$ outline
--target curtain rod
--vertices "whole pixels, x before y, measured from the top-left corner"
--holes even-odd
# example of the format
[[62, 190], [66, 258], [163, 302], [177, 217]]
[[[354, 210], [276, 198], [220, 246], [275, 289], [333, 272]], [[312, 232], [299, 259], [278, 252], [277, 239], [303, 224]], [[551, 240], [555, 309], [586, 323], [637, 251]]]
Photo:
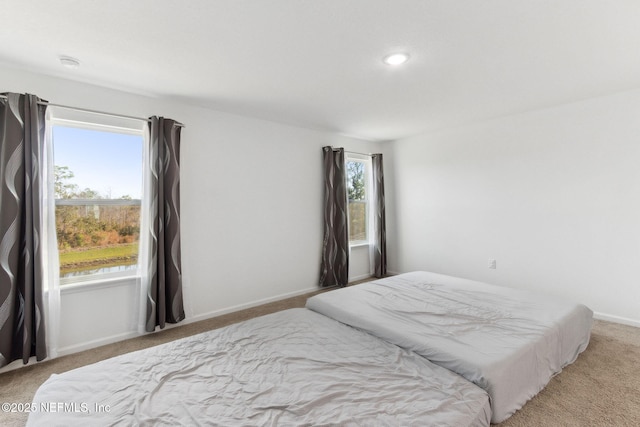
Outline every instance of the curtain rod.
[[[129, 119], [142, 121], [146, 122], [150, 122], [150, 119], [132, 116], [117, 114], [95, 110], [88, 109], [68, 106], [67, 105], [57, 104], [52, 103], [43, 101], [38, 101], [38, 105], [44, 105], [54, 107], [69, 109], [77, 111], [86, 112], [96, 114], [109, 116]], [[186, 126], [180, 122], [176, 122], [176, 125], [180, 127], [186, 128]], [[0, 98], [7, 99], [7, 96], [3, 95], [0, 95]]]
[[366, 153], [362, 153], [350, 151], [345, 150], [345, 153], [354, 154], [360, 155], [367, 156], [371, 157], [375, 155], [375, 154]]

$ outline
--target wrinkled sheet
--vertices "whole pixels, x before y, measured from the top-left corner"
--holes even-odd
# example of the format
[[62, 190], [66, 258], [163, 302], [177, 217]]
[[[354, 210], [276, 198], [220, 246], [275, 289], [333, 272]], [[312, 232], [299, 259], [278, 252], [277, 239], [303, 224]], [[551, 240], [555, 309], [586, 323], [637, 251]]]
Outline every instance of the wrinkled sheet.
[[[454, 374], [417, 355], [306, 309], [292, 309], [246, 321], [148, 349], [120, 356], [51, 377], [38, 389], [33, 402], [37, 405], [48, 402], [76, 403], [79, 409], [50, 413], [40, 411], [29, 414], [29, 426], [120, 425], [124, 426], [189, 425], [258, 426], [386, 425], [391, 426], [487, 426], [490, 418], [489, 400], [485, 391]], [[98, 412], [95, 405], [109, 405], [109, 411]], [[82, 411], [82, 403], [88, 407], [87, 414]]]
[[588, 345], [593, 312], [583, 305], [568, 302], [535, 293], [427, 272], [413, 272], [328, 292], [310, 298], [307, 302], [308, 308], [419, 354], [435, 363], [461, 375], [486, 390], [491, 398], [493, 424], [505, 420], [534, 396], [565, 366], [573, 362]]

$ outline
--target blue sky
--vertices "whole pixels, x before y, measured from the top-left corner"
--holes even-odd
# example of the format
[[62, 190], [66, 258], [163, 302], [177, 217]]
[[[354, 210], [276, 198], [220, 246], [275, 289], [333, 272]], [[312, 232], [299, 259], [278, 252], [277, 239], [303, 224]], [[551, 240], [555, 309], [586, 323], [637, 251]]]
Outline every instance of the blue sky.
[[70, 182], [78, 185], [81, 189], [88, 188], [97, 191], [105, 197], [118, 198], [128, 195], [135, 199], [140, 199], [142, 190], [142, 158], [143, 138], [139, 136], [60, 126], [53, 126], [54, 160], [56, 166], [68, 166], [75, 176]]

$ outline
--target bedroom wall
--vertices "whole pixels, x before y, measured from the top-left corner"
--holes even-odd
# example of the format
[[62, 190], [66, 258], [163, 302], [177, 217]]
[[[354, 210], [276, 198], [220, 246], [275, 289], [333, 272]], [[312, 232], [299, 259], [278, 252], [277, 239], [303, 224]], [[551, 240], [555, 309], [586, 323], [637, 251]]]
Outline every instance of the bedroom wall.
[[[632, 91], [468, 125], [395, 141], [387, 158], [393, 182], [387, 181], [390, 197], [389, 269], [398, 273], [421, 269], [519, 288], [533, 289], [586, 304], [602, 318], [640, 326], [640, 101], [640, 91]], [[488, 269], [488, 259], [496, 259], [496, 269]]]
[[[379, 144], [331, 133], [280, 124], [186, 105], [181, 103], [38, 75], [0, 65], [1, 91], [29, 92], [55, 103], [140, 117], [163, 115], [183, 122], [186, 126], [182, 134], [181, 161], [181, 193], [184, 285], [188, 320], [192, 321], [317, 289], [322, 237], [322, 194], [321, 147], [327, 145], [342, 146], [351, 151], [372, 152], [381, 149]], [[111, 287], [85, 288], [63, 291], [60, 348], [62, 354], [76, 351], [136, 335], [130, 306], [136, 295], [135, 284], [130, 282]], [[369, 270], [369, 259], [355, 250], [352, 259], [351, 277], [357, 279]]]

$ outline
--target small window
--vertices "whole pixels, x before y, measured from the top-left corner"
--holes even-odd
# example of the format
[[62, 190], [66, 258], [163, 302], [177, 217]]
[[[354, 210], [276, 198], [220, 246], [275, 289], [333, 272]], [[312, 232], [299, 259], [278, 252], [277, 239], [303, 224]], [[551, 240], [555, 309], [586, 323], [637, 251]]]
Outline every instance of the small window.
[[369, 183], [370, 167], [367, 160], [348, 157], [346, 162], [347, 178], [347, 191], [349, 206], [349, 240], [351, 245], [368, 243], [369, 199], [370, 187]]
[[130, 276], [137, 275], [141, 214], [143, 163], [143, 129], [138, 123], [138, 129], [123, 128], [96, 123], [52, 119], [51, 130], [54, 164], [55, 217], [59, 259], [61, 285], [109, 277]]

